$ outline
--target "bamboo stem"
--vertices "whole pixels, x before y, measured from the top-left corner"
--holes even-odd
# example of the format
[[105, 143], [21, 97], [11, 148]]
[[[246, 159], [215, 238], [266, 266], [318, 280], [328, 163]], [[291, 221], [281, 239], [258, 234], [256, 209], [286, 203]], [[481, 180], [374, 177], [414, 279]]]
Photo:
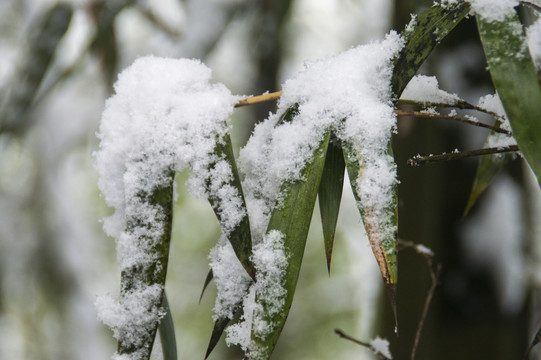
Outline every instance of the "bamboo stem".
[[518, 145], [510, 145], [512, 146], [502, 147], [486, 148], [468, 151], [447, 153], [436, 155], [421, 156], [419, 155], [414, 157], [407, 160], [407, 164], [412, 167], [419, 166], [428, 163], [455, 160], [461, 158], [476, 156], [487, 155], [499, 153], [512, 152], [516, 152], [520, 151]]

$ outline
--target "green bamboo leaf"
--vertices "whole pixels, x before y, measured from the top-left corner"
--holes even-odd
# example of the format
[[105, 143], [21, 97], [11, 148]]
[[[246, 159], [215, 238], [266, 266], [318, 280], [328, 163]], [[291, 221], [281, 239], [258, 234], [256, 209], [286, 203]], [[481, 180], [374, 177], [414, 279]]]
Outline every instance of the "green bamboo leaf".
[[282, 186], [281, 193], [286, 195], [282, 205], [273, 211], [267, 230], [267, 234], [273, 231], [278, 231], [284, 235], [284, 242], [285, 252], [288, 262], [284, 282], [284, 288], [287, 292], [283, 309], [270, 316], [267, 310], [268, 306], [263, 298], [256, 296], [256, 302], [262, 306], [262, 321], [272, 325], [271, 330], [262, 338], [252, 333], [252, 340], [257, 351], [247, 354], [250, 359], [268, 359], [273, 351], [284, 325], [290, 309], [294, 295], [304, 252], [305, 245], [321, 178], [323, 171], [330, 134], [329, 131], [322, 142], [314, 152], [313, 160], [303, 170], [303, 180], [291, 183], [287, 183]]
[[[157, 286], [161, 289], [159, 296], [146, 299], [145, 304], [149, 312], [154, 312], [162, 306], [167, 269], [171, 235], [174, 192], [174, 170], [169, 170], [163, 175], [169, 181], [155, 188], [149, 193], [144, 192], [137, 195], [142, 203], [147, 203], [161, 215], [150, 219], [143, 214], [136, 213], [127, 214], [127, 233], [141, 233], [141, 229], [161, 229], [156, 239], [148, 239], [148, 235], [140, 235], [138, 241], [146, 247], [151, 240], [152, 245], [148, 250], [148, 254], [152, 261], [136, 264], [123, 270], [121, 274], [121, 287], [120, 300], [121, 304], [129, 301], [134, 291], [140, 291]], [[137, 333], [137, 342], [129, 337], [122, 337], [118, 344], [117, 351], [119, 355], [133, 355], [140, 359], [149, 359], [158, 328], [159, 321], [143, 331], [139, 329], [129, 329]]]
[[470, 7], [468, 3], [464, 2], [456, 2], [456, 3], [444, 6], [436, 4], [427, 10], [417, 15], [414, 22], [411, 23], [402, 34], [405, 40], [405, 45], [396, 59], [391, 82], [393, 94], [398, 98], [408, 83], [431, 52], [452, 29], [469, 13]]
[[327, 151], [324, 168], [318, 193], [319, 202], [323, 231], [325, 250], [328, 271], [330, 275], [330, 267], [336, 227], [341, 200], [343, 186], [345, 166], [343, 151], [338, 139], [332, 134]]
[[501, 21], [490, 21], [479, 16], [476, 16], [479, 32], [493, 83], [499, 95], [511, 125], [513, 133], [523, 155], [536, 175], [539, 183], [541, 176], [541, 120], [541, 91], [536, 72], [532, 62], [520, 21], [517, 14], [513, 13]]
[[537, 332], [534, 338], [528, 348], [524, 357], [524, 359], [527, 359], [529, 354], [534, 347], [541, 342], [541, 327]]
[[[249, 275], [255, 280], [255, 270], [251, 260], [252, 250], [251, 234], [249, 220], [247, 213], [237, 226], [229, 233], [229, 240], [239, 260]], [[232, 172], [232, 179], [225, 185], [230, 185], [236, 189], [242, 201], [243, 207], [246, 210], [246, 205], [239, 174], [234, 157], [230, 135], [226, 134], [220, 143], [218, 141], [214, 153], [218, 159], [224, 159], [230, 165]], [[209, 201], [220, 223], [224, 222], [220, 209], [221, 207], [220, 198], [210, 195]], [[211, 179], [207, 179], [207, 184], [210, 184]]]
[[200, 303], [204, 294], [205, 291], [208, 285], [209, 285], [213, 278], [213, 272], [211, 268], [208, 273], [206, 278], [200, 295], [199, 302]]
[[[220, 318], [216, 320], [215, 321], [213, 329], [206, 352], [205, 356], [205, 360], [209, 357], [211, 353], [219, 341], [223, 332], [229, 323], [230, 319], [226, 317], [224, 318]], [[240, 306], [241, 300], [238, 305]]]
[[177, 352], [175, 332], [173, 320], [167, 297], [166, 293], [164, 291], [163, 302], [163, 307], [166, 312], [165, 316], [161, 319], [159, 327], [159, 331], [164, 360], [178, 360]]
[[[360, 160], [358, 156], [351, 146], [343, 144], [344, 157], [351, 185], [363, 222], [369, 241], [372, 250], [382, 274], [386, 290], [392, 306], [396, 321], [396, 291], [398, 271], [397, 264], [397, 234], [395, 233], [386, 238], [382, 234], [386, 233], [384, 227], [391, 225], [397, 228], [398, 221], [397, 210], [397, 198], [396, 183], [392, 203], [384, 210], [390, 217], [392, 224], [382, 223], [377, 216], [373, 216], [374, 209], [364, 208], [361, 204], [357, 181], [362, 171]], [[390, 143], [389, 145], [389, 153], [391, 153]]]
[[8, 96], [3, 104], [0, 114], [0, 131], [7, 131], [20, 133], [24, 131], [29, 124], [28, 114], [42, 81], [49, 67], [60, 41], [66, 32], [70, 23], [73, 11], [70, 5], [63, 3], [55, 6], [42, 16], [40, 20], [30, 26], [28, 40], [28, 52], [25, 56], [25, 60], [20, 69]]

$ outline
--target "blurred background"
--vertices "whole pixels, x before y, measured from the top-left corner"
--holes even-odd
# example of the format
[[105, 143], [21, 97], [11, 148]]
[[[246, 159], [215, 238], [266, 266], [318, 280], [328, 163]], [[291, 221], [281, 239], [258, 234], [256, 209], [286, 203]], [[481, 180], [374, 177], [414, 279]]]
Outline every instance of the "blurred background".
[[[118, 73], [141, 55], [198, 58], [213, 70], [214, 79], [225, 84], [234, 94], [255, 95], [279, 90], [282, 82], [304, 68], [304, 62], [332, 55], [354, 46], [382, 38], [391, 29], [402, 30], [412, 14], [432, 4], [430, 0], [71, 0], [0, 0], [0, 359], [108, 359], [117, 348], [110, 331], [97, 321], [93, 303], [98, 295], [119, 293], [119, 274], [116, 266], [115, 241], [104, 234], [99, 220], [111, 214], [100, 195], [92, 155], [99, 145], [95, 136], [106, 100]], [[399, 238], [430, 246], [442, 271], [419, 343], [416, 359], [521, 359], [541, 323], [539, 300], [541, 245], [541, 203], [538, 184], [520, 159], [510, 162], [466, 218], [462, 216], [470, 192], [478, 158], [408, 169], [405, 161], [414, 155], [480, 148], [487, 137], [487, 131], [441, 120], [401, 117], [393, 145], [399, 173]], [[398, 290], [399, 336], [395, 335], [393, 316], [351, 194], [346, 185], [330, 277], [327, 273], [319, 215], [315, 213], [292, 311], [273, 357], [279, 359], [376, 359], [368, 350], [333, 334], [336, 327], [365, 342], [378, 336], [389, 339], [394, 359], [408, 359], [431, 280], [425, 259], [408, 247], [399, 253], [400, 280]], [[208, 269], [208, 253], [219, 237], [219, 227], [209, 204], [188, 194], [184, 184], [189, 173], [179, 174], [167, 289], [175, 325], [180, 359], [203, 359], [213, 324], [211, 319], [215, 290], [211, 284], [200, 304], [198, 300]], [[480, 96], [493, 93], [473, 18], [460, 24], [431, 56], [420, 72], [439, 77], [440, 87], [475, 104]], [[275, 105], [268, 103], [235, 110], [233, 133], [236, 150], [245, 143], [255, 123], [264, 119]], [[241, 355], [221, 342], [209, 359], [239, 359]], [[161, 359], [158, 341], [152, 358]]]

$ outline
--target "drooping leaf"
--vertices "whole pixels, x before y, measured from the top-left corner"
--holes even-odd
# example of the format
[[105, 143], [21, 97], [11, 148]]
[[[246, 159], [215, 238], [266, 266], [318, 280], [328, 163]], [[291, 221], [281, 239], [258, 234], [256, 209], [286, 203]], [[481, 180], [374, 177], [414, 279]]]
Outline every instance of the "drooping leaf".
[[262, 338], [252, 333], [252, 341], [258, 351], [247, 354], [248, 358], [253, 360], [268, 359], [273, 351], [289, 312], [293, 299], [304, 252], [305, 245], [317, 194], [324, 166], [330, 135], [329, 131], [322, 142], [314, 152], [314, 157], [306, 166], [302, 173], [303, 180], [284, 184], [281, 190], [281, 194], [286, 194], [282, 204], [273, 211], [266, 233], [277, 230], [284, 235], [284, 246], [288, 262], [283, 286], [287, 292], [284, 306], [282, 310], [269, 316], [265, 301], [256, 295], [256, 302], [263, 307], [262, 321], [272, 325], [270, 331]]
[[[156, 187], [149, 194], [145, 191], [136, 195], [141, 203], [145, 203], [154, 209], [159, 216], [149, 217], [137, 212], [127, 214], [127, 227], [126, 232], [138, 236], [137, 243], [145, 248], [148, 257], [152, 261], [139, 262], [125, 268], [121, 273], [121, 284], [120, 303], [132, 304], [134, 292], [144, 293], [136, 297], [142, 297], [146, 290], [158, 287], [160, 293], [145, 297], [144, 305], [149, 313], [155, 313], [157, 309], [161, 308], [163, 301], [171, 236], [173, 207], [174, 191], [174, 170], [169, 170], [162, 176], [169, 180]], [[149, 359], [160, 321], [152, 321], [146, 325], [144, 330], [138, 325], [134, 328], [126, 329], [137, 334], [136, 342], [132, 337], [120, 337], [118, 344], [117, 351], [119, 355], [135, 356], [139, 359]], [[151, 240], [143, 229], [157, 229]]]
[[211, 268], [208, 273], [205, 280], [202, 290], [200, 295], [199, 302], [201, 302], [202, 298], [207, 287], [209, 285], [213, 278], [213, 272]]
[[468, 14], [470, 7], [468, 3], [464, 2], [458, 2], [444, 6], [437, 4], [417, 15], [415, 21], [413, 28], [408, 27], [402, 34], [406, 42], [398, 57], [396, 58], [391, 83], [393, 93], [397, 100], [408, 83], [432, 51], [451, 30]]
[[501, 100], [512, 128], [514, 136], [522, 153], [539, 180], [541, 179], [541, 120], [541, 89], [537, 79], [537, 74], [530, 56], [522, 26], [516, 13], [512, 13], [502, 21], [491, 21], [480, 16], [476, 16], [479, 31], [492, 80]]
[[343, 186], [345, 166], [344, 158], [342, 149], [338, 139], [333, 135], [331, 135], [326, 155], [324, 168], [318, 193], [319, 202], [323, 231], [325, 250], [328, 271], [330, 275], [331, 260], [336, 227], [341, 200]]
[[163, 302], [163, 307], [166, 312], [165, 316], [161, 319], [159, 327], [159, 331], [164, 360], [177, 360], [178, 357], [177, 352], [175, 332], [173, 320], [167, 297], [166, 293], [164, 291]]
[[[391, 203], [384, 210], [378, 209], [365, 208], [362, 204], [360, 196], [360, 189], [357, 188], [357, 180], [361, 174], [363, 169], [359, 155], [347, 144], [343, 144], [344, 157], [353, 193], [355, 197], [363, 222], [369, 241], [371, 248], [379, 267], [383, 278], [386, 290], [392, 306], [396, 321], [396, 291], [398, 271], [397, 262], [397, 237], [396, 230], [389, 234], [385, 227], [392, 226], [395, 230], [398, 224], [397, 207], [397, 190], [395, 185]], [[387, 221], [381, 219], [390, 219], [391, 223], [387, 223]], [[391, 153], [390, 143], [389, 145], [389, 153]]]
[[[213, 329], [206, 352], [205, 356], [205, 360], [208, 358], [219, 341], [223, 332], [229, 323], [231, 319], [224, 317], [225, 318], [220, 318], [216, 320], [215, 320]], [[238, 303], [239, 307], [241, 302]]]
[[60, 41], [66, 32], [70, 23], [73, 11], [67, 3], [60, 3], [43, 15], [41, 19], [30, 26], [28, 40], [28, 51], [12, 86], [10, 93], [3, 102], [0, 114], [0, 131], [23, 132], [29, 124], [28, 113], [38, 91], [40, 85], [49, 67]]
[[[249, 275], [255, 280], [255, 270], [252, 261], [250, 260], [252, 253], [252, 246], [250, 226], [247, 213], [235, 228], [229, 233], [229, 240], [239, 260]], [[244, 207], [246, 210], [246, 205], [238, 171], [234, 157], [230, 135], [226, 134], [222, 140], [224, 142], [218, 142], [214, 153], [218, 159], [224, 159], [230, 165], [232, 172], [232, 178], [227, 184], [236, 189]], [[220, 223], [226, 219], [222, 218], [220, 198], [216, 197], [211, 194], [209, 201]], [[208, 179], [206, 183], [210, 183], [211, 179]]]

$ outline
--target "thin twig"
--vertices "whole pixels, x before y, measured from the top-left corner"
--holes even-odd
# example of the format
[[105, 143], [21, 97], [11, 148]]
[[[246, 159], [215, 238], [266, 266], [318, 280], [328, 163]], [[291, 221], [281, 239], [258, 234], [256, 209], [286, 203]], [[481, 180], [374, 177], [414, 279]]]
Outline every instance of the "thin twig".
[[270, 93], [257, 96], [255, 96], [240, 100], [235, 106], [236, 107], [240, 107], [254, 104], [273, 100], [278, 99], [282, 95], [282, 91], [278, 91], [276, 92]]
[[417, 244], [411, 241], [399, 239], [399, 245], [412, 248], [418, 253], [420, 254], [425, 258], [431, 280], [431, 285], [427, 293], [422, 311], [417, 328], [411, 352], [411, 360], [415, 360], [416, 353], [424, 324], [436, 288], [439, 282], [439, 278], [441, 273], [441, 264], [438, 264], [434, 270], [433, 257], [433, 252], [428, 248], [423, 245]]
[[474, 110], [485, 113], [501, 120], [505, 119], [500, 115], [487, 109], [474, 105], [463, 100], [460, 100], [453, 104], [440, 103], [424, 102], [415, 101], [415, 100], [400, 99], [398, 102], [400, 104], [415, 105], [424, 108], [434, 107], [447, 108], [455, 108], [463, 110]]
[[536, 10], [540, 12], [541, 12], [541, 6], [540, 6], [529, 1], [525, 1], [521, 0], [520, 2], [523, 4], [530, 6]]
[[517, 144], [504, 147], [498, 147], [486, 148], [474, 150], [458, 152], [445, 153], [437, 155], [433, 155], [423, 156], [418, 155], [414, 157], [407, 160], [407, 164], [412, 167], [423, 165], [429, 163], [447, 161], [454, 160], [462, 158], [485, 155], [510, 152], [519, 152], [520, 150]]
[[483, 123], [473, 120], [456, 116], [436, 114], [427, 112], [397, 110], [396, 110], [395, 109], [395, 113], [399, 116], [409, 116], [431, 118], [444, 119], [448, 120], [452, 120], [464, 123], [475, 126], [486, 128], [491, 130], [495, 132], [505, 134], [511, 136], [512, 134], [510, 131], [491, 125]]
[[341, 330], [339, 329], [335, 329], [335, 333], [341, 338], [343, 338], [370, 349], [375, 354], [381, 359], [384, 360], [392, 360], [381, 353], [376, 351], [376, 349], [369, 343], [358, 340], [348, 335]]

